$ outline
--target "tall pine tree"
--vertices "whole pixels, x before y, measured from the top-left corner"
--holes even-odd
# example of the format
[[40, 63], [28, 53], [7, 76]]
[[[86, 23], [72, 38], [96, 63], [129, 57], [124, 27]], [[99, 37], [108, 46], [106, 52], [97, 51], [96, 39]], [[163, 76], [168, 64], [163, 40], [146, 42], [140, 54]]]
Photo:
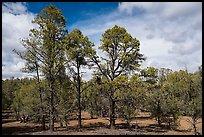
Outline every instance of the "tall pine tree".
[[65, 28], [66, 26], [66, 21], [62, 14], [62, 12], [52, 5], [49, 5], [44, 8], [37, 16], [32, 22], [37, 24], [38, 28], [30, 30], [30, 37], [22, 41], [23, 45], [26, 49], [26, 51], [20, 55], [24, 56], [25, 61], [26, 59], [26, 64], [28, 67], [32, 67], [37, 70], [42, 70], [41, 71], [47, 81], [48, 85], [49, 97], [49, 108], [50, 130], [54, 132], [54, 110], [55, 112], [54, 103], [54, 98], [55, 90], [54, 85], [56, 81], [56, 77], [60, 74], [59, 73], [64, 66], [63, 59], [64, 58], [63, 53], [63, 44], [62, 42], [67, 32]]

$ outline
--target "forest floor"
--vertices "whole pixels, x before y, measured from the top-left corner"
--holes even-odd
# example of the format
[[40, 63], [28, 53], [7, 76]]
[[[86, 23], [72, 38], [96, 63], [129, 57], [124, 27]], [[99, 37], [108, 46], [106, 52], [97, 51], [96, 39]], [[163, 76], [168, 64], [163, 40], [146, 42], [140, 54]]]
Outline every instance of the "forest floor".
[[[125, 123], [126, 122], [119, 118], [116, 121], [116, 129], [110, 129], [108, 128], [109, 120], [108, 122], [108, 117], [95, 117], [92, 119], [90, 118], [90, 114], [86, 112], [82, 112], [82, 126], [81, 131], [77, 131], [77, 120], [71, 120], [68, 125], [68, 129], [67, 130], [65, 126], [61, 128], [59, 123], [55, 123], [55, 130], [54, 132], [50, 132], [48, 128], [48, 122], [47, 125], [47, 130], [43, 131], [41, 129], [40, 124], [28, 122], [26, 123], [20, 123], [20, 121], [16, 121], [12, 118], [2, 119], [2, 134], [5, 135], [193, 135], [193, 129], [191, 125], [188, 121], [189, 117], [185, 116], [180, 117], [179, 120], [180, 125], [175, 129], [171, 129], [165, 126], [163, 126], [159, 127], [156, 120], [150, 118], [150, 114], [146, 112], [142, 112], [140, 113], [136, 116], [136, 120], [131, 120], [133, 121], [129, 124], [132, 125], [138, 125], [137, 128], [128, 128], [124, 127]], [[200, 117], [199, 122], [199, 124], [197, 124], [198, 130], [198, 132], [202, 134], [202, 120]]]

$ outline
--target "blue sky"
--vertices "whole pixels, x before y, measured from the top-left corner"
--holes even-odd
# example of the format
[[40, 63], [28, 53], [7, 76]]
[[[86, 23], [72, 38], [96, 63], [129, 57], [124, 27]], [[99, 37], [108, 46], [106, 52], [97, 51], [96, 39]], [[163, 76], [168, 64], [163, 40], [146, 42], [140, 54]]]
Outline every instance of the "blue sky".
[[117, 9], [118, 3], [119, 2], [28, 2], [27, 5], [28, 11], [38, 14], [44, 7], [50, 4], [54, 5], [55, 6], [62, 11], [64, 17], [68, 20], [67, 24], [68, 26], [72, 25], [76, 22], [81, 20], [85, 20], [89, 18], [92, 18], [96, 16], [109, 13], [116, 9]]
[[[50, 2], [62, 11], [64, 17], [68, 20], [67, 25], [69, 32], [75, 29], [80, 29], [84, 35], [88, 36], [91, 41], [94, 42], [97, 53], [102, 56], [105, 56], [99, 49], [101, 36], [106, 30], [111, 28], [116, 25], [126, 28], [127, 32], [138, 39], [141, 43], [140, 52], [146, 56], [147, 60], [143, 62], [141, 68], [152, 66], [158, 68], [164, 67], [172, 69], [174, 71], [187, 68], [191, 72], [195, 72], [202, 63], [202, 2], [120, 2], [122, 3], [114, 2]], [[25, 77], [29, 75], [20, 71], [25, 62], [11, 52], [14, 48], [23, 52], [24, 49], [19, 40], [28, 37], [29, 29], [36, 27], [31, 22], [36, 16], [45, 6], [51, 4], [47, 2], [20, 2], [14, 3], [8, 2], [10, 3], [2, 3], [2, 79], [13, 77]], [[91, 70], [85, 69], [84, 79], [91, 79]]]

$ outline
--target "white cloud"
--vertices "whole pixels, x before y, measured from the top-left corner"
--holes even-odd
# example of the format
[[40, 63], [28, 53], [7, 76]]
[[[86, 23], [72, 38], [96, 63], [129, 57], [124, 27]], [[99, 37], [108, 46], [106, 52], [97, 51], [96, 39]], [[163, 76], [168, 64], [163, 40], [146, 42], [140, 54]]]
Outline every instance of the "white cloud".
[[134, 2], [121, 2], [118, 7], [118, 11], [115, 11], [107, 15], [100, 15], [91, 19], [83, 21], [77, 22], [73, 27], [78, 28], [83, 32], [90, 37], [95, 37], [94, 41], [97, 48], [100, 44], [101, 34], [107, 29], [111, 29], [114, 25], [118, 25], [125, 28], [130, 34], [140, 40], [141, 44], [141, 51], [148, 59], [141, 65], [144, 67], [151, 65], [158, 68], [163, 67], [167, 67], [174, 70], [184, 69], [186, 64], [190, 72], [196, 71], [198, 67], [202, 64], [202, 26], [202, 3], [200, 2], [185, 3], [175, 2]]
[[31, 13], [27, 12], [26, 4], [24, 3], [3, 3], [2, 6], [2, 65], [3, 63], [2, 70], [2, 79], [4, 79], [9, 78], [13, 76], [16, 77], [20, 77], [28, 75], [23, 73], [19, 70], [24, 66], [24, 61], [22, 60], [16, 55], [12, 52], [13, 48], [19, 51], [25, 50], [24, 49], [20, 42], [22, 38], [28, 37], [29, 31], [30, 29], [34, 27], [34, 25], [30, 22], [34, 19], [35, 15]]
[[132, 3], [126, 2], [122, 2], [121, 4], [120, 2], [118, 9], [119, 7], [119, 11], [128, 13], [128, 14], [132, 15], [134, 11], [135, 7], [136, 8], [141, 11], [143, 11], [143, 12], [148, 10], [150, 12], [157, 12], [159, 8], [162, 8], [160, 4], [161, 3], [153, 2], [130, 2]]
[[[134, 14], [134, 10], [136, 13], [139, 10], [146, 14], [153, 14], [157, 15], [157, 17], [171, 18], [178, 17], [188, 16], [189, 14], [194, 15], [202, 11], [202, 6], [201, 2], [123, 2], [119, 4], [119, 11], [124, 12], [125, 12], [131, 15]], [[136, 9], [138, 10], [135, 10]]]
[[17, 2], [13, 3], [3, 3], [2, 10], [2, 12], [6, 13], [5, 12], [13, 14], [26, 14], [27, 10], [26, 3], [24, 2]]
[[[83, 34], [88, 36], [90, 40], [96, 44], [96, 50], [100, 44], [101, 34], [107, 29], [109, 29], [116, 25], [123, 27], [133, 36], [140, 40], [141, 44], [141, 52], [148, 58], [142, 65], [142, 67], [150, 66], [159, 67], [166, 67], [175, 70], [184, 69], [186, 65], [190, 72], [195, 71], [202, 63], [202, 2], [181, 2], [144, 2], [146, 3], [138, 2], [122, 2], [115, 11], [108, 14], [102, 15], [77, 22], [70, 28], [72, 29], [76, 28], [81, 30]], [[2, 62], [2, 72], [3, 78], [8, 78], [12, 76], [25, 76], [19, 70], [21, 66], [23, 66], [22, 60], [12, 53], [12, 49], [23, 50], [19, 40], [28, 36], [29, 29], [34, 27], [31, 21], [35, 16], [27, 11], [26, 4], [24, 3], [3, 3], [2, 6]], [[90, 72], [87, 68], [84, 75], [85, 79], [90, 79]], [[98, 54], [103, 56], [105, 54], [98, 50], [97, 51]], [[24, 8], [18, 8], [22, 6]]]

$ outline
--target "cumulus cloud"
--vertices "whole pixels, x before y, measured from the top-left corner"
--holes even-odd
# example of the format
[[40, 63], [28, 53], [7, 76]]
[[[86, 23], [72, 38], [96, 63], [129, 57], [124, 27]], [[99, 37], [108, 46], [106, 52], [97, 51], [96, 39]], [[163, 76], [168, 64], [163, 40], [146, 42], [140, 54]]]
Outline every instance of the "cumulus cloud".
[[[88, 36], [91, 41], [95, 43], [97, 52], [99, 55], [104, 56], [104, 53], [97, 49], [100, 45], [101, 36], [104, 31], [111, 28], [115, 25], [125, 27], [128, 33], [140, 40], [141, 46], [141, 53], [143, 53], [147, 59], [142, 65], [141, 67], [152, 66], [159, 68], [164, 67], [174, 70], [185, 69], [186, 65], [190, 72], [192, 72], [196, 70], [202, 63], [202, 2], [144, 2], [123, 2], [118, 5], [118, 9], [112, 12], [106, 14], [95, 16], [86, 20], [82, 20], [69, 27], [72, 30], [76, 28], [81, 30], [83, 34]], [[25, 75], [19, 72], [20, 66], [23, 66], [22, 60], [16, 58], [18, 57], [12, 53], [12, 49], [23, 50], [22, 46], [20, 44], [20, 39], [27, 37], [30, 28], [34, 27], [31, 21], [35, 16], [34, 14], [27, 12], [26, 3], [3, 3], [2, 6], [2, 61], [2, 70], [3, 78], [7, 78], [12, 75], [16, 76]], [[84, 75], [85, 79], [90, 79], [90, 70], [86, 69]], [[23, 9], [18, 7], [23, 6]], [[11, 74], [12, 71], [16, 72]]]
[[[100, 15], [91, 19], [83, 21], [78, 22], [73, 26], [80, 29], [84, 32], [90, 37], [97, 37], [101, 38], [101, 34], [107, 29], [112, 28], [115, 24], [125, 28], [130, 34], [140, 40], [141, 44], [141, 51], [147, 58], [146, 62], [142, 63], [142, 68], [150, 65], [158, 68], [162, 67], [166, 67], [170, 68], [174, 70], [184, 69], [184, 65], [185, 66], [189, 67], [189, 71], [194, 72], [202, 63], [202, 3], [200, 2], [135, 2], [123, 2], [118, 5], [118, 10], [111, 13], [107, 15]], [[99, 40], [94, 39], [97, 48], [100, 44]]]
[[[202, 4], [198, 2], [130, 2], [123, 2], [119, 4], [119, 11], [128, 13], [128, 14], [132, 15], [134, 12], [143, 11], [144, 14], [153, 14], [157, 15], [157, 17], [169, 18], [182, 17], [190, 15], [188, 14], [195, 15], [202, 11]], [[134, 10], [137, 9], [139, 10]]]
[[5, 14], [5, 12], [13, 14], [25, 14], [27, 11], [26, 3], [24, 2], [19, 2], [15, 3], [3, 3], [2, 6], [3, 4], [2, 8], [2, 12], [4, 12]]
[[20, 42], [21, 40], [22, 39], [28, 37], [29, 31], [32, 28], [34, 28], [34, 25], [30, 22], [34, 19], [35, 15], [27, 11], [26, 4], [27, 3], [23, 3], [19, 2], [21, 3], [3, 3], [2, 6], [2, 64], [4, 64], [2, 67], [2, 79], [4, 79], [12, 77], [12, 76], [17, 77], [27, 76], [19, 70], [24, 66], [24, 61], [20, 59], [19, 58], [19, 57], [12, 52], [13, 48], [19, 51], [23, 51], [24, 49]]

